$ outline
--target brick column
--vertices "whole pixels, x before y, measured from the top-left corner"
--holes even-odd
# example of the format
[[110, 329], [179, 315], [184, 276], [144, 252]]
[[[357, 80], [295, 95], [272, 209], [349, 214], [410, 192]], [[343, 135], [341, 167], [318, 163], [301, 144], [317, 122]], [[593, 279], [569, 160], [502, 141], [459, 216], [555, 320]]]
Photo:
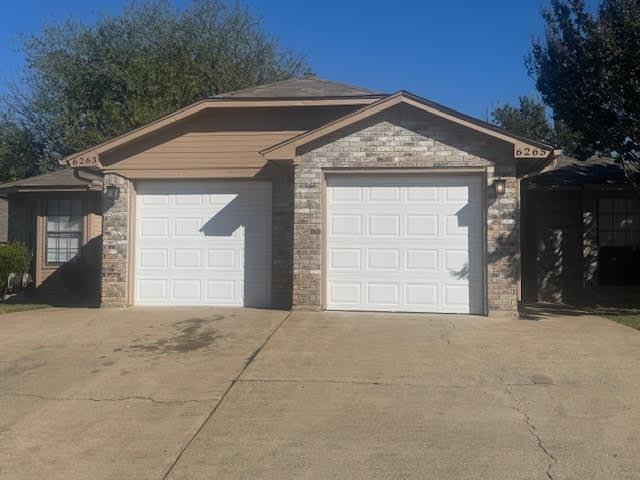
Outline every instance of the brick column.
[[322, 277], [322, 173], [320, 168], [312, 163], [301, 166], [296, 166], [294, 178], [294, 226], [293, 259], [293, 305], [298, 308], [305, 309], [321, 309]]
[[[502, 314], [517, 315], [518, 299], [518, 280], [520, 275], [519, 254], [519, 240], [518, 235], [519, 227], [518, 190], [515, 175], [515, 167], [509, 168], [504, 165], [489, 167], [487, 173], [487, 292], [488, 310], [490, 314]], [[506, 182], [504, 194], [499, 196], [495, 193], [494, 181], [496, 177], [503, 178]]]
[[129, 224], [131, 189], [131, 183], [128, 179], [112, 174], [106, 174], [103, 181], [105, 189], [109, 186], [115, 186], [119, 188], [118, 199], [110, 200], [103, 195], [103, 231], [101, 305], [105, 307], [114, 306], [124, 306], [131, 302], [128, 297], [129, 281]]

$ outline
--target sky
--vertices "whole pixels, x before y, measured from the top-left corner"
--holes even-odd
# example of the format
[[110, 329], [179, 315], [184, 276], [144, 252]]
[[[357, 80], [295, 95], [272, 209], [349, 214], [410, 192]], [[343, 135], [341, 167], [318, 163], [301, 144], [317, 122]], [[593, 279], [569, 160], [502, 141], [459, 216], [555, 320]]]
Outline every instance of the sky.
[[[266, 30], [279, 38], [283, 46], [306, 55], [315, 74], [321, 77], [386, 92], [406, 90], [479, 118], [486, 119], [489, 111], [497, 104], [516, 101], [519, 95], [535, 94], [534, 81], [527, 75], [524, 60], [534, 37], [543, 34], [543, 24], [540, 13], [549, 0], [341, 0], [246, 0], [252, 11], [262, 18]], [[93, 23], [103, 14], [117, 14], [128, 0], [2, 0], [0, 12], [0, 92], [6, 91], [7, 82], [18, 80], [23, 61], [19, 46], [24, 35], [39, 32], [46, 23], [58, 21], [71, 17]], [[177, 5], [185, 5], [189, 0], [174, 0]]]

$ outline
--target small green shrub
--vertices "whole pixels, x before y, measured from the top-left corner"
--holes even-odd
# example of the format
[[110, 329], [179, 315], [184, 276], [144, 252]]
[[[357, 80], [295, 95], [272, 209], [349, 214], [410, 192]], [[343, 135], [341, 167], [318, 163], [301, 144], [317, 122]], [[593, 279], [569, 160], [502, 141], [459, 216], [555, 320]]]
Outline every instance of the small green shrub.
[[6, 244], [0, 245], [0, 295], [4, 296], [7, 291], [9, 274], [14, 273], [20, 276], [30, 271], [31, 257], [31, 252], [27, 246], [19, 242], [11, 242]]

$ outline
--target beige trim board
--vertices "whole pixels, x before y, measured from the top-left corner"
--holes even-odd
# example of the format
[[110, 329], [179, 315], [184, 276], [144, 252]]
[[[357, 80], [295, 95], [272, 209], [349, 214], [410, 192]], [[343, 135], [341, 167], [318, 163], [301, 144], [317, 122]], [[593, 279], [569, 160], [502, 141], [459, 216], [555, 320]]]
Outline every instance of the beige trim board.
[[368, 175], [385, 174], [396, 174], [400, 175], [405, 174], [482, 174], [486, 173], [486, 167], [453, 167], [415, 168], [398, 168], [391, 169], [387, 167], [375, 168], [326, 168], [321, 170], [326, 174], [364, 174]]
[[172, 170], [166, 169], [107, 169], [103, 170], [105, 174], [115, 174], [129, 179], [150, 180], [194, 179], [213, 178], [240, 178], [247, 179], [255, 177], [263, 168], [208, 168], [206, 169], [194, 169], [184, 170], [176, 169]]
[[128, 260], [128, 270], [127, 301], [127, 305], [135, 305], [135, 267], [136, 263], [137, 209], [137, 184], [130, 180], [129, 189], [129, 210], [128, 233], [128, 247], [129, 251]]
[[[514, 157], [521, 158], [551, 158], [555, 153], [554, 147], [516, 136], [485, 122], [473, 118], [407, 92], [401, 91], [389, 97], [382, 99], [359, 110], [327, 124], [317, 129], [304, 133], [259, 152], [268, 160], [277, 160], [293, 159], [297, 162], [297, 148], [365, 119], [399, 104], [409, 105], [441, 118], [509, 143], [514, 146]], [[538, 152], [535, 156], [523, 157], [525, 149]]]
[[58, 162], [62, 165], [68, 165], [81, 159], [85, 159], [95, 166], [101, 167], [99, 158], [101, 154], [130, 142], [136, 139], [187, 118], [209, 108], [262, 108], [285, 107], [326, 106], [355, 105], [367, 105], [378, 101], [380, 96], [358, 96], [354, 97], [316, 98], [298, 99], [294, 98], [286, 99], [209, 99], [202, 100], [136, 129], [90, 148], [66, 157]]

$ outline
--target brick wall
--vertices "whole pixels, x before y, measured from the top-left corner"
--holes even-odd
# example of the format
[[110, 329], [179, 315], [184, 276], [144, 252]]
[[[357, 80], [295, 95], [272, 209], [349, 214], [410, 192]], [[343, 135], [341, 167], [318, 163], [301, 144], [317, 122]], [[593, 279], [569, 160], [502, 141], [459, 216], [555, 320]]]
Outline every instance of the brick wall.
[[120, 191], [117, 200], [110, 200], [103, 197], [102, 275], [101, 296], [102, 306], [125, 306], [128, 300], [127, 295], [129, 280], [129, 225], [130, 181], [117, 175], [111, 174], [106, 174], [103, 181], [105, 187], [111, 185], [117, 186]]
[[[465, 128], [457, 126], [408, 106], [401, 105], [389, 109], [356, 125], [319, 140], [299, 152], [300, 160], [295, 169], [293, 306], [320, 308], [323, 284], [322, 272], [323, 250], [322, 240], [323, 218], [323, 168], [381, 168], [388, 169], [466, 167], [483, 167], [487, 172], [487, 308], [490, 313], [503, 312], [513, 314], [517, 312], [517, 280], [519, 276], [518, 237], [518, 197], [512, 146]], [[506, 193], [498, 198], [492, 188], [494, 177], [506, 178]]]

